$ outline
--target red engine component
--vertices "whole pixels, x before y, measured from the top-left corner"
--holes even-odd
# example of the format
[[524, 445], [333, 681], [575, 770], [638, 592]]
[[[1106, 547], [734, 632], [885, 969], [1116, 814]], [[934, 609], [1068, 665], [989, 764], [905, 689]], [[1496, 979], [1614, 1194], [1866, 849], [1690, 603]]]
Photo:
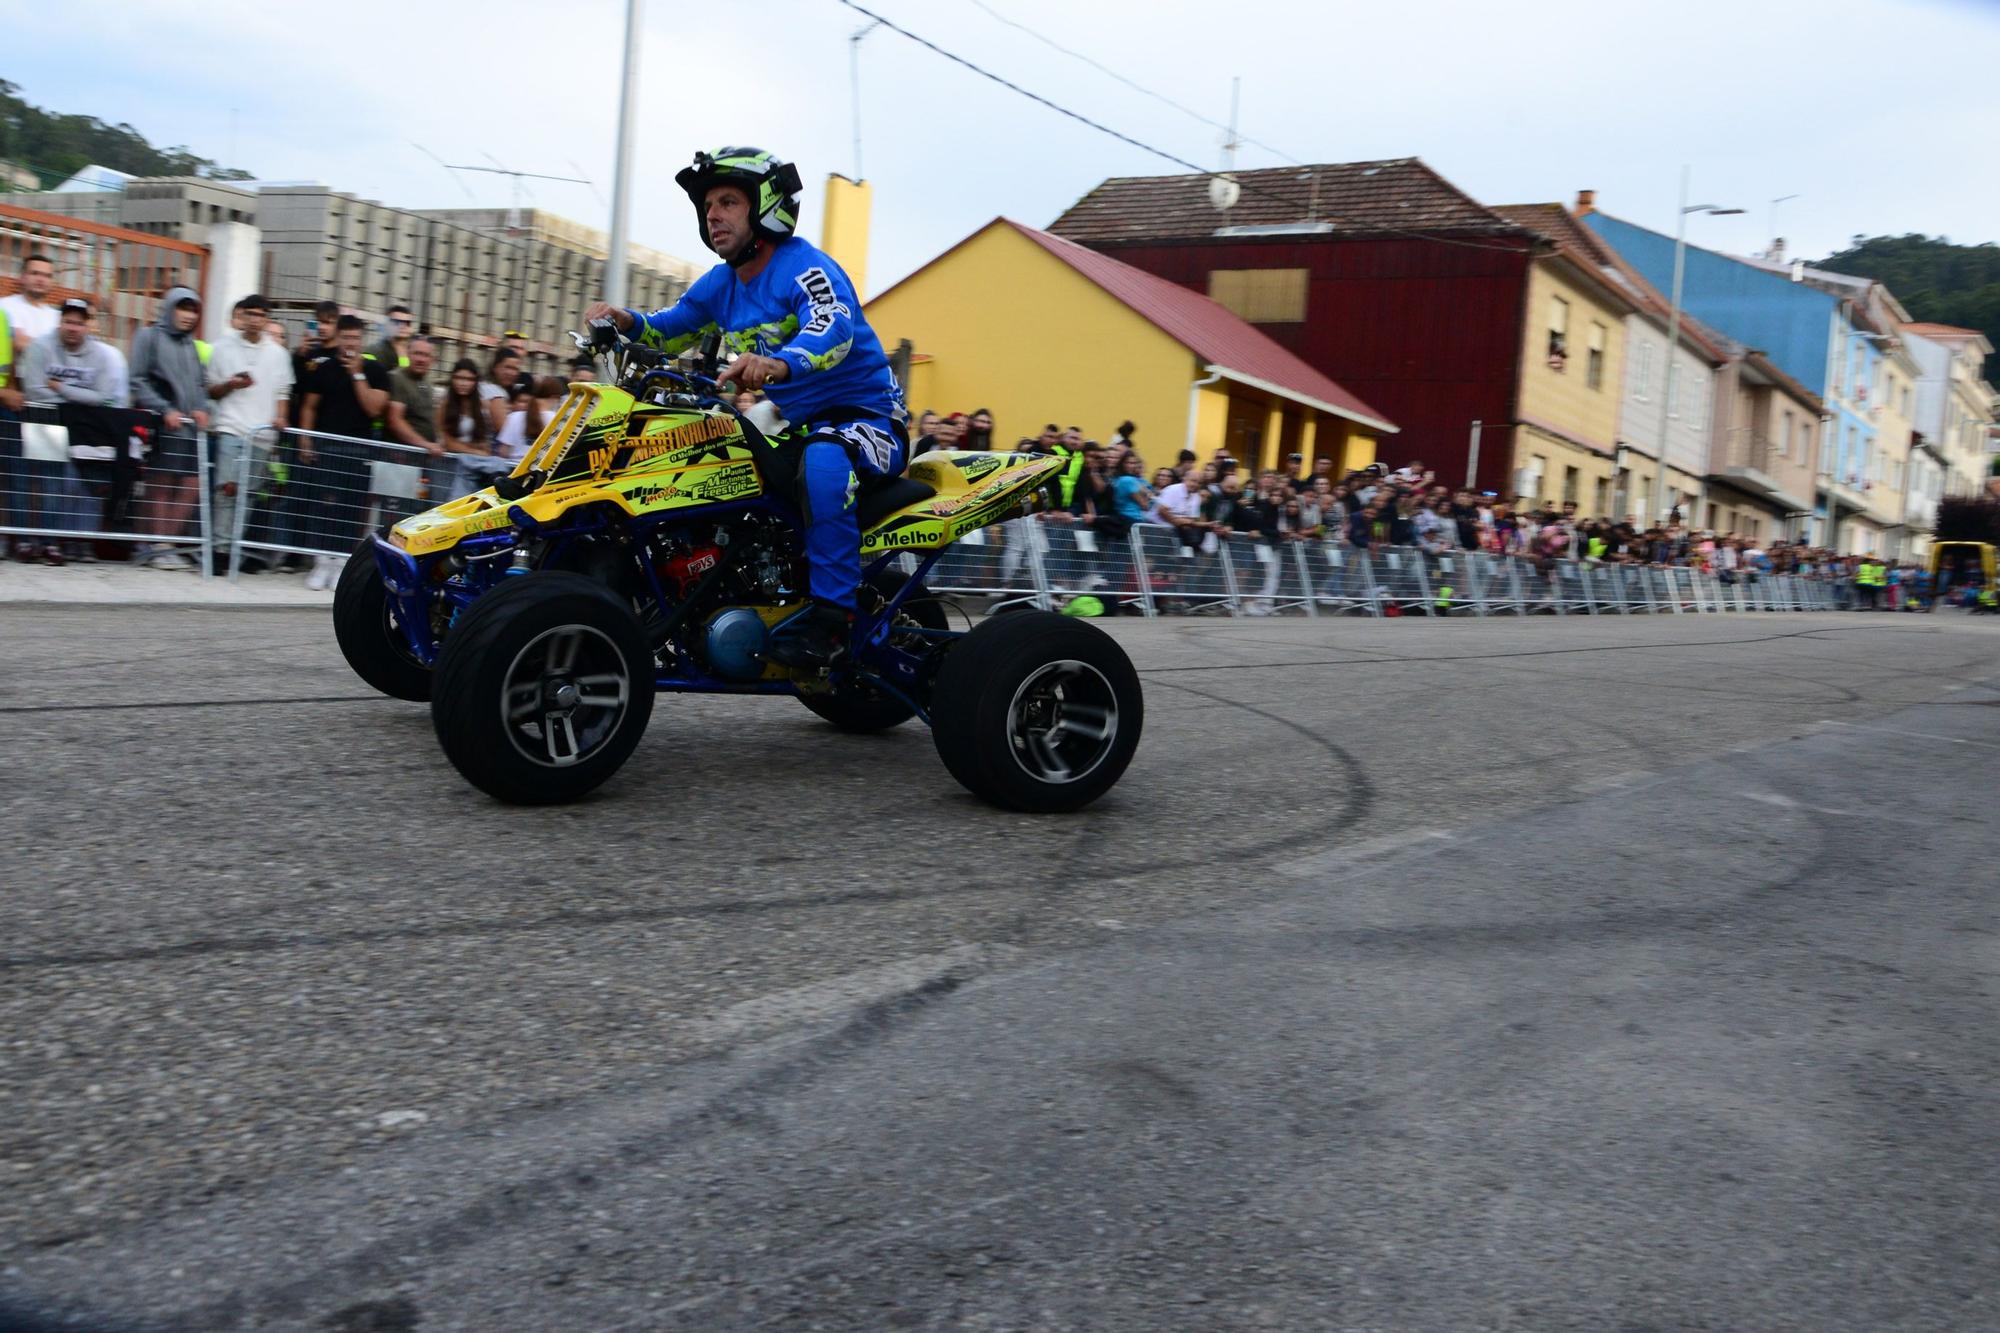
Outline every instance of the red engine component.
[[677, 595], [687, 596], [701, 577], [720, 562], [723, 554], [719, 546], [705, 545], [691, 548], [668, 558], [656, 566], [660, 577]]

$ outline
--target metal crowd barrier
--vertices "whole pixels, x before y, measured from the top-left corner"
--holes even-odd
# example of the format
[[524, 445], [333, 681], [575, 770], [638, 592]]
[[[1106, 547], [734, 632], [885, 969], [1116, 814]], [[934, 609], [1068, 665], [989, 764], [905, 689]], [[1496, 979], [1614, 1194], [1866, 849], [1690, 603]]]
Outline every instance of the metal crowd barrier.
[[230, 577], [238, 574], [245, 556], [347, 556], [368, 532], [489, 484], [492, 474], [512, 465], [504, 460], [465, 462], [462, 455], [437, 455], [421, 447], [312, 431], [267, 429], [232, 445], [227, 437], [218, 438], [218, 483], [214, 506], [219, 544], [228, 549]]
[[18, 416], [0, 415], [0, 536], [55, 553], [58, 558], [122, 559], [171, 553], [186, 563], [197, 563], [205, 579], [212, 570], [212, 526], [206, 503], [211, 487], [210, 458], [190, 424], [169, 433], [158, 415], [128, 408], [73, 408], [29, 403]]
[[1058, 608], [1083, 595], [1097, 598], [1109, 610], [1151, 615], [1199, 613], [1462, 617], [1687, 615], [1840, 609], [1846, 602], [1845, 580], [1816, 575], [1735, 573], [1727, 577], [1690, 567], [1640, 566], [1408, 547], [1358, 548], [1334, 541], [1285, 539], [1273, 544], [1243, 533], [1189, 547], [1172, 528], [1141, 523], [1122, 535], [1102, 534], [1087, 522], [1054, 516], [1017, 520], [973, 535], [938, 561], [927, 582], [940, 593], [990, 596], [1006, 603]]
[[[1187, 546], [1171, 527], [1144, 522], [1119, 532], [1061, 515], [1017, 519], [971, 534], [946, 551], [926, 578], [934, 592], [994, 598], [994, 609], [1014, 604], [1054, 608], [1088, 595], [1110, 610], [1137, 614], [1519, 616], [1709, 614], [1847, 609], [1854, 602], [1848, 579], [1822, 575], [1707, 572], [1685, 567], [1640, 566], [1409, 547], [1362, 548], [1333, 541], [1232, 535]], [[99, 557], [176, 551], [196, 557], [203, 578], [220, 571], [234, 579], [248, 556], [346, 556], [366, 532], [481, 487], [508, 463], [433, 454], [420, 447], [308, 431], [262, 431], [249, 438], [167, 433], [153, 414], [120, 409], [123, 449], [77, 442], [109, 438], [54, 408], [31, 405], [19, 421], [0, 418], [0, 535], [44, 545], [94, 546]]]

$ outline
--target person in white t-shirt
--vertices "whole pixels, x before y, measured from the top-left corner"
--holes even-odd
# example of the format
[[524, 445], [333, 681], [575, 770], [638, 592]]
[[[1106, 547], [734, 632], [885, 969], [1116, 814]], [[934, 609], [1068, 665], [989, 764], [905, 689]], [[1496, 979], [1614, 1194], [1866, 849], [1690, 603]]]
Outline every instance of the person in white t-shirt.
[[51, 297], [55, 269], [51, 260], [40, 254], [31, 254], [23, 261], [19, 292], [0, 300], [0, 310], [5, 310], [17, 360], [30, 344], [56, 331], [60, 316], [58, 305]]
[[1183, 546], [1195, 547], [1201, 545], [1203, 536], [1212, 526], [1202, 520], [1203, 505], [1206, 497], [1205, 480], [1200, 469], [1190, 465], [1181, 479], [1163, 488], [1158, 494], [1157, 512], [1179, 532]]
[[270, 305], [265, 297], [253, 294], [238, 301], [232, 311], [232, 329], [219, 338], [211, 353], [206, 373], [208, 397], [213, 401], [211, 444], [214, 530], [223, 544], [236, 536], [241, 492], [256, 493], [286, 420], [294, 379], [291, 355], [275, 340], [264, 336]]

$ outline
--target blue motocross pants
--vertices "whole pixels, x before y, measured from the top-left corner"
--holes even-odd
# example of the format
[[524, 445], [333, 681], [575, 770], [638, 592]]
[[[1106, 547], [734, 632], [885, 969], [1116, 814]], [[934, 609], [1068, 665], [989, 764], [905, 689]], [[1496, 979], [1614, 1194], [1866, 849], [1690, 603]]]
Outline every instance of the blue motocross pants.
[[907, 445], [902, 425], [886, 415], [828, 424], [810, 424], [799, 470], [806, 523], [805, 544], [813, 598], [850, 610], [855, 609], [861, 569], [860, 530], [855, 506], [862, 476], [891, 477], [899, 475], [906, 463]]

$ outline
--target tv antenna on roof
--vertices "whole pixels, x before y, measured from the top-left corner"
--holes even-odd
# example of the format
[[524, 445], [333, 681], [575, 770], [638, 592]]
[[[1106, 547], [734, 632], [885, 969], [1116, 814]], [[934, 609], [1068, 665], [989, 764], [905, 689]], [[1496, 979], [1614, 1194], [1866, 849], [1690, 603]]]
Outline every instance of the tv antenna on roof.
[[[447, 170], [458, 172], [476, 172], [510, 177], [512, 185], [512, 201], [506, 224], [509, 230], [519, 230], [523, 198], [530, 192], [524, 182], [528, 180], [541, 180], [582, 184], [596, 192], [595, 182], [583, 177], [566, 177], [550, 174], [527, 172], [507, 168], [488, 153], [482, 153], [494, 165], [484, 166], [449, 163], [422, 145], [412, 144]], [[460, 186], [472, 198], [471, 192], [461, 181]]]
[[506, 176], [511, 179], [513, 200], [507, 223], [508, 229], [518, 231], [521, 225], [520, 218], [523, 197], [531, 192], [525, 184], [526, 180], [541, 180], [583, 184], [594, 188], [593, 182], [579, 177], [563, 177], [554, 175], [519, 171], [507, 168], [487, 153], [482, 153], [494, 165], [486, 167], [445, 164], [449, 170], [472, 171]]
[[1234, 177], [1233, 171], [1237, 151], [1241, 145], [1236, 128], [1240, 95], [1240, 76], [1232, 79], [1231, 109], [1228, 128], [1222, 141], [1223, 169], [1209, 179], [1209, 199], [1214, 208], [1227, 215], [1240, 198], [1241, 187]]

